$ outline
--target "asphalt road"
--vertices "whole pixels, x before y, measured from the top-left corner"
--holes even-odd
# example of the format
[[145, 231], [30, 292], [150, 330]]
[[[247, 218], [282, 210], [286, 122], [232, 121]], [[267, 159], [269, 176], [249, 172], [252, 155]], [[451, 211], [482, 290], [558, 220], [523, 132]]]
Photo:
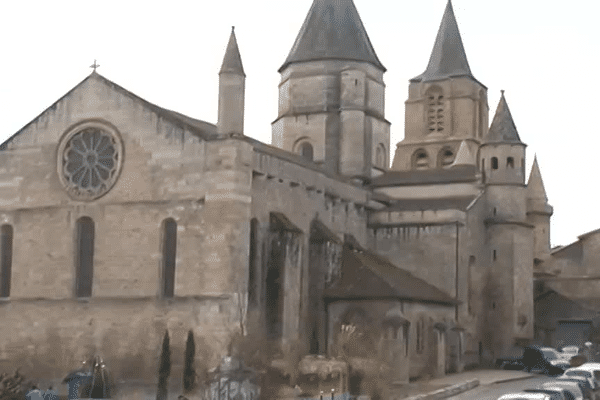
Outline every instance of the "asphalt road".
[[552, 378], [541, 375], [542, 376], [533, 378], [502, 383], [495, 383], [477, 387], [456, 396], [450, 397], [447, 399], [460, 400], [496, 400], [504, 394], [518, 392], [524, 389], [534, 387], [540, 385], [545, 382], [552, 380]]

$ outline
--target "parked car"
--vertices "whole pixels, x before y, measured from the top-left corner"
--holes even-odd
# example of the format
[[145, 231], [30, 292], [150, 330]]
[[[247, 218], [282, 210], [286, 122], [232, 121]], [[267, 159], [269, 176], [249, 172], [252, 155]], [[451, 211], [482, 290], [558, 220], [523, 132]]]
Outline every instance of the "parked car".
[[560, 352], [558, 353], [559, 357], [568, 361], [579, 353], [579, 347], [577, 346], [567, 346], [562, 348]]
[[566, 376], [568, 375], [563, 375], [556, 378], [554, 382], [573, 382], [577, 384], [582, 392], [584, 399], [593, 400], [595, 399], [595, 394], [592, 388], [592, 384], [590, 380], [582, 376], [574, 375]]
[[503, 395], [497, 399], [499, 400], [551, 400], [550, 395], [543, 393], [535, 393], [521, 392], [516, 393], [511, 393]]
[[596, 377], [596, 373], [600, 372], [600, 370], [595, 370], [594, 367], [586, 367], [584, 366], [592, 363], [587, 363], [575, 368], [570, 368], [564, 371], [564, 376], [579, 376], [587, 378], [590, 382], [592, 390], [596, 391], [596, 390], [600, 389], [600, 385]]
[[561, 358], [559, 352], [555, 349], [551, 347], [540, 347], [539, 349], [543, 354], [544, 358], [548, 361], [553, 365], [561, 368], [565, 370], [571, 367], [569, 361]]
[[553, 388], [557, 387], [562, 388], [571, 393], [575, 400], [583, 400], [584, 396], [582, 391], [578, 384], [579, 383], [563, 380], [554, 380], [552, 381], [543, 383], [542, 386], [544, 388]]
[[593, 376], [596, 381], [596, 382], [600, 382], [600, 363], [588, 362], [587, 362], [576, 368], [577, 369], [581, 369], [586, 370], [592, 372]]
[[558, 366], [553, 365], [546, 357], [547, 355], [550, 357], [556, 356], [555, 354], [550, 352], [544, 353], [543, 348], [541, 347], [532, 345], [525, 348], [523, 353], [522, 362], [524, 366], [524, 370], [528, 372], [540, 372], [552, 376], [557, 376], [564, 373], [564, 369]]

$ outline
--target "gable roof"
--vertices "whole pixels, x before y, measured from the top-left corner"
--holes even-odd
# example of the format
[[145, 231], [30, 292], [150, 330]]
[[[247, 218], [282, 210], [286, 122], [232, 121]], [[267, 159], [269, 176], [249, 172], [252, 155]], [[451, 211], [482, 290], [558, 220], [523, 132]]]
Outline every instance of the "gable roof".
[[465, 76], [474, 79], [469, 66], [452, 5], [450, 0], [448, 1], [438, 32], [430, 58], [428, 65], [424, 73], [410, 80], [417, 82], [438, 80], [453, 77]]
[[184, 115], [180, 113], [157, 106], [143, 99], [113, 82], [94, 71], [64, 95], [47, 108], [35, 118], [1, 144], [0, 145], [0, 151], [7, 149], [12, 140], [24, 131], [44, 114], [55, 107], [60, 102], [89, 80], [94, 79], [104, 84], [118, 92], [138, 102], [158, 115], [168, 121], [177, 126], [188, 129], [191, 133], [204, 140], [210, 139], [216, 136], [216, 125]]
[[347, 60], [368, 62], [385, 72], [385, 68], [381, 63], [376, 54], [356, 8], [352, 0], [314, 0], [312, 5], [286, 60], [279, 70], [280, 72], [292, 63], [319, 60]]
[[354, 240], [353, 243], [346, 242], [343, 249], [342, 258], [341, 277], [329, 288], [324, 291], [324, 297], [330, 300], [353, 299], [399, 299], [419, 302], [434, 303], [450, 305], [459, 304], [454, 298], [434, 286], [404, 270], [397, 267], [385, 258], [369, 250], [362, 248]]

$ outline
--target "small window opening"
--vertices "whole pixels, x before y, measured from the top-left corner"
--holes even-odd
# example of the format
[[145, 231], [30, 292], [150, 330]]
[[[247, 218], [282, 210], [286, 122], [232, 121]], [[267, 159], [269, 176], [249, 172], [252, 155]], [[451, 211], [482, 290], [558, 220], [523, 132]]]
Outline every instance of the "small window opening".
[[441, 92], [441, 88], [433, 88], [428, 96], [428, 129], [430, 133], [439, 132], [443, 132], [444, 128], [444, 98]]
[[497, 209], [495, 206], [493, 209], [493, 214], [495, 217], [497, 213]]
[[13, 229], [11, 225], [2, 225], [0, 232], [0, 293], [0, 297], [5, 298], [10, 297], [11, 273], [12, 267]]
[[514, 158], [512, 157], [508, 157], [507, 160], [507, 168], [515, 169], [514, 168]]
[[303, 158], [309, 161], [313, 161], [314, 154], [313, 147], [310, 143], [306, 142], [305, 142], [301, 144], [300, 149], [300, 153]]
[[496, 157], [492, 157], [491, 162], [492, 165], [492, 169], [497, 170], [498, 168], [498, 158]]
[[497, 258], [497, 254], [496, 250], [493, 250], [493, 260], [495, 261]]
[[416, 169], [425, 169], [429, 167], [429, 158], [427, 154], [424, 150], [417, 150], [414, 155], [413, 158], [413, 167]]
[[454, 152], [450, 149], [445, 149], [441, 151], [440, 156], [440, 165], [442, 166], [446, 166], [451, 165], [454, 161]]

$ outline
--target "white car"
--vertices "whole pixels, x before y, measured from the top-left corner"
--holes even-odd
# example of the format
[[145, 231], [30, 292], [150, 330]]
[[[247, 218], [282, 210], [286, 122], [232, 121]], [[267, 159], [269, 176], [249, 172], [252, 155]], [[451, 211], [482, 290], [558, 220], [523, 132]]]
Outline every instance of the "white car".
[[569, 392], [574, 398], [574, 400], [583, 400], [584, 396], [582, 391], [578, 384], [575, 382], [556, 380], [551, 381], [543, 383], [541, 387], [550, 389], [558, 387], [563, 389]]
[[576, 368], [579, 369], [583, 369], [592, 372], [596, 381], [600, 381], [600, 363], [597, 363], [589, 362], [583, 364]]
[[559, 357], [560, 357], [568, 361], [579, 353], [579, 347], [577, 346], [567, 346], [563, 348], [562, 348], [561, 352], [558, 353]]
[[569, 397], [565, 393], [564, 389], [555, 387], [551, 388], [543, 388], [539, 387], [535, 388], [524, 389], [523, 392], [530, 393], [540, 393], [549, 395], [551, 400], [574, 400], [566, 397]]
[[595, 370], [592, 368], [589, 369], [582, 366], [567, 369], [562, 376], [578, 376], [586, 378], [590, 381], [591, 386], [592, 390], [597, 391], [600, 387], [595, 375]]
[[497, 399], [500, 400], [552, 400], [548, 394], [540, 393], [535, 393], [519, 392], [517, 393], [512, 393], [503, 395]]

